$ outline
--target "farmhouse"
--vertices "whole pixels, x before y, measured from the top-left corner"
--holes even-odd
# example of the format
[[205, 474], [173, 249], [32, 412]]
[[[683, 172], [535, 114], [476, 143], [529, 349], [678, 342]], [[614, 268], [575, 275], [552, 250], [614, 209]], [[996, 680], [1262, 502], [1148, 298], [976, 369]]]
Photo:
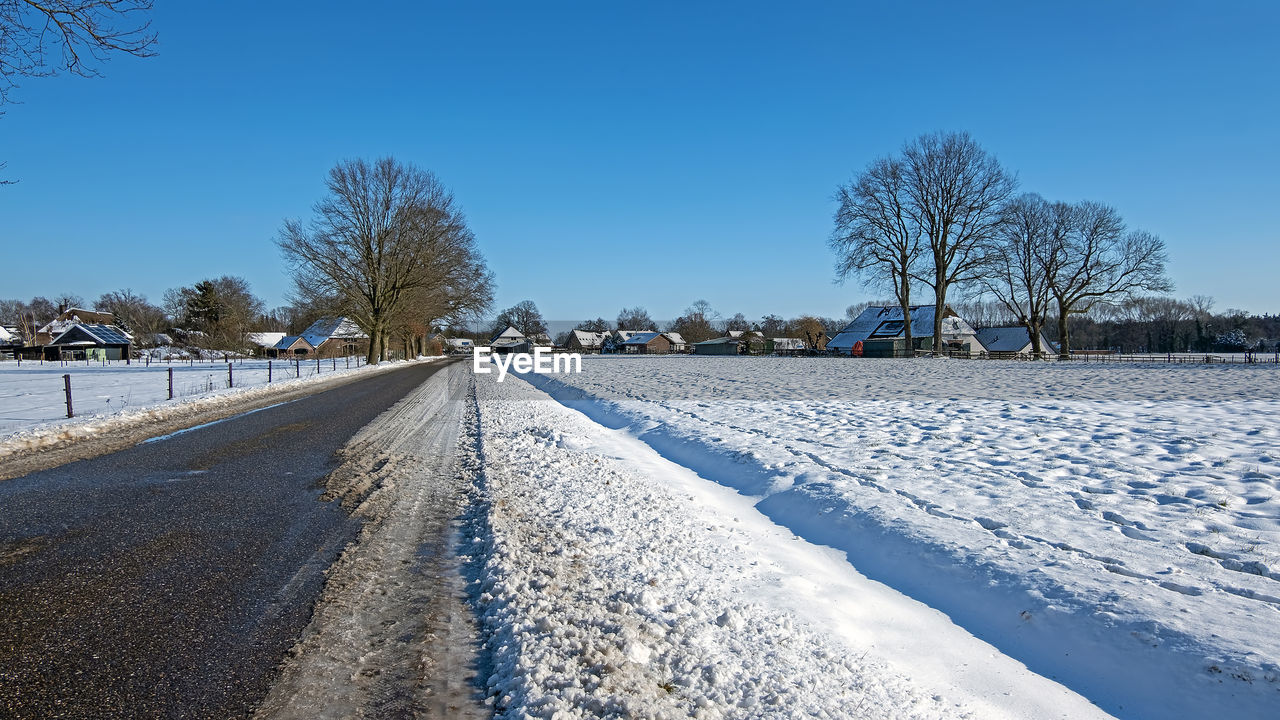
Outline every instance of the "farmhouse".
[[675, 332], [667, 332], [663, 334], [670, 340], [672, 345], [671, 352], [676, 353], [684, 353], [689, 351], [689, 345], [679, 333]]
[[359, 327], [355, 322], [344, 317], [326, 317], [316, 321], [300, 335], [321, 357], [334, 357], [367, 353], [369, 337]]
[[74, 322], [44, 347], [44, 359], [109, 360], [128, 360], [130, 356], [131, 337], [117, 326], [107, 324]]
[[491, 339], [489, 344], [494, 354], [509, 353], [528, 353], [532, 351], [532, 342], [513, 326], [509, 326], [504, 330], [497, 334]]
[[658, 332], [640, 332], [632, 335], [629, 339], [622, 343], [623, 352], [630, 354], [667, 354], [671, 353], [672, 341], [662, 333]]
[[[1032, 353], [1032, 346], [1027, 329], [1022, 326], [984, 328], [976, 331], [977, 338], [987, 352], [992, 356], [1026, 355]], [[1056, 353], [1056, 346], [1047, 339], [1042, 332], [1040, 338], [1040, 343], [1041, 352], [1048, 354]]]
[[273, 355], [276, 344], [286, 336], [286, 333], [280, 332], [251, 332], [246, 335], [246, 339], [255, 355], [260, 355], [264, 356]]
[[572, 330], [566, 342], [565, 347], [572, 351], [583, 353], [601, 352], [605, 342], [610, 336], [610, 332], [596, 332], [581, 330]]
[[304, 355], [308, 355], [314, 352], [315, 348], [303, 336], [284, 336], [273, 348], [277, 357], [288, 357]]
[[[905, 324], [901, 308], [897, 306], [872, 306], [867, 308], [827, 343], [827, 349], [848, 356], [856, 344], [862, 343], [863, 355], [867, 357], [911, 357], [916, 350], [928, 350], [932, 348], [935, 305], [909, 307], [913, 347], [907, 348], [904, 334]], [[961, 354], [978, 354], [984, 350], [972, 327], [948, 306], [943, 309], [942, 329], [944, 350]]]
[[451, 354], [471, 352], [474, 347], [473, 341], [468, 338], [447, 338], [445, 341], [445, 351]]
[[70, 308], [61, 313], [57, 318], [40, 328], [35, 335], [33, 344], [41, 346], [48, 345], [74, 325], [79, 323], [109, 325], [114, 325], [115, 319], [113, 313], [74, 308]]

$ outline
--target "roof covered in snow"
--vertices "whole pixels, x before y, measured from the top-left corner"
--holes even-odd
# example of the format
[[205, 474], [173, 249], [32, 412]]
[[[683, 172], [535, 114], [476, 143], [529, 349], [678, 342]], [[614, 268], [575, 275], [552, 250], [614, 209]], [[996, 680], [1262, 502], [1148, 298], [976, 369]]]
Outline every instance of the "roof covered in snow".
[[581, 330], [571, 330], [572, 335], [582, 347], [592, 347], [590, 348], [600, 347], [609, 336], [610, 332], [596, 332]]
[[637, 332], [630, 335], [630, 338], [623, 342], [624, 345], [645, 345], [663, 334], [659, 332]]
[[[898, 306], [872, 306], [867, 308], [828, 342], [827, 348], [847, 350], [856, 343], [870, 339], [889, 339], [903, 337], [905, 325], [902, 309]], [[910, 307], [910, 319], [913, 338], [932, 337], [935, 311], [935, 305]], [[944, 338], [955, 338], [975, 335], [971, 326], [946, 306], [943, 313], [942, 332]]]
[[247, 340], [255, 346], [269, 348], [273, 347], [282, 339], [286, 336], [286, 333], [280, 332], [255, 332], [246, 334]]
[[524, 339], [525, 337], [521, 332], [512, 326], [508, 326], [506, 329], [491, 338], [491, 343], [495, 343], [500, 340], [505, 341], [519, 341]]
[[285, 336], [275, 344], [274, 348], [276, 349], [285, 350], [292, 349], [294, 345], [301, 341], [314, 349], [314, 345], [312, 345], [302, 336]]
[[664, 333], [673, 344], [680, 346], [688, 344], [678, 332], [669, 332]]
[[318, 347], [326, 341], [332, 338], [347, 340], [367, 339], [368, 337], [353, 320], [343, 317], [326, 317], [316, 321], [300, 335], [314, 347]]
[[472, 340], [468, 338], [446, 338], [445, 343], [451, 347], [462, 348], [475, 346]]

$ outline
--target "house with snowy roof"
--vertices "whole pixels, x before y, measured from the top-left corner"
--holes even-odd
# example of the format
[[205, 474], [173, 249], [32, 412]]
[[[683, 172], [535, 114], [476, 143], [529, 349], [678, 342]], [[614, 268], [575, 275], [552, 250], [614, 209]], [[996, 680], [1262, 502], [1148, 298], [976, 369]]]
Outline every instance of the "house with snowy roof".
[[74, 325], [79, 323], [109, 325], [114, 325], [116, 321], [113, 313], [77, 308], [69, 308], [60, 314], [54, 320], [43, 326], [35, 333], [33, 345], [49, 345], [57, 337]]
[[285, 336], [280, 339], [272, 349], [275, 357], [292, 357], [313, 354], [316, 348], [308, 342], [303, 336]]
[[117, 326], [100, 323], [75, 322], [44, 346], [44, 359], [89, 360], [129, 360], [132, 339], [130, 335]]
[[670, 341], [672, 345], [671, 350], [672, 353], [685, 353], [689, 351], [689, 344], [684, 339], [681, 334], [677, 332], [668, 331], [663, 333]]
[[621, 344], [622, 352], [629, 354], [670, 354], [672, 345], [671, 340], [662, 332], [636, 332]]
[[[827, 349], [841, 355], [851, 355], [855, 346], [860, 347], [864, 357], [911, 357], [915, 351], [932, 349], [936, 305], [909, 307], [912, 336], [912, 347], [906, 347], [904, 315], [900, 306], [872, 306], [867, 308], [827, 343]], [[944, 306], [942, 313], [942, 338], [944, 350], [958, 354], [978, 354], [985, 351], [973, 328], [948, 306]]]
[[246, 340], [255, 355], [269, 355], [279, 341], [285, 337], [287, 333], [279, 332], [252, 332], [246, 334]]
[[470, 353], [474, 347], [474, 342], [468, 338], [445, 338], [445, 351], [452, 354], [457, 353]]
[[[977, 338], [989, 355], [998, 356], [1028, 355], [1032, 353], [1032, 344], [1026, 326], [1008, 326], [983, 328], [976, 331]], [[1057, 354], [1056, 346], [1041, 331], [1040, 340], [1040, 348], [1042, 353], [1049, 354]]]
[[368, 353], [369, 336], [353, 321], [344, 317], [325, 317], [316, 321], [300, 335], [313, 349], [314, 353], [324, 357], [336, 357]]
[[610, 332], [597, 332], [582, 330], [571, 330], [565, 345], [566, 349], [576, 352], [583, 353], [601, 352], [603, 345], [610, 336]]

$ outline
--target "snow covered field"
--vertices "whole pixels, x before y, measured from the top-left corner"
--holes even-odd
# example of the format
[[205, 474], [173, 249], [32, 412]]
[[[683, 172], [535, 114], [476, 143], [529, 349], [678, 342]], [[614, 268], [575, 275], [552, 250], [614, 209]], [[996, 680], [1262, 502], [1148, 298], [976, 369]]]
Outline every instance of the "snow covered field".
[[[813, 663], [798, 647], [841, 656], [824, 643], [837, 633], [798, 626], [789, 638], [775, 615], [746, 608], [823, 591], [791, 578], [787, 553], [774, 555], [781, 570], [762, 569], [758, 540], [739, 534], [738, 523], [688, 490], [709, 479], [742, 493], [744, 504], [807, 540], [845, 552], [852, 568], [938, 611], [1002, 652], [1123, 717], [1271, 717], [1280, 703], [1280, 392], [1275, 366], [1141, 366], [984, 362], [745, 358], [588, 358], [581, 375], [524, 376], [557, 400], [517, 397], [529, 410], [484, 410], [524, 384], [478, 382], [485, 438], [509, 438], [485, 459], [514, 466], [493, 470], [547, 510], [520, 547], [592, 547], [594, 552], [638, 553], [633, 578], [590, 579], [602, 611], [624, 606], [628, 624], [614, 617], [603, 626], [635, 640], [636, 649], [598, 658], [600, 664], [656, 656], [667, 643], [738, 648], [724, 655], [752, 667], [732, 671], [720, 694], [701, 695], [722, 711], [726, 703], [764, 702], [788, 682], [812, 678], [802, 698], [825, 698], [877, 693], [867, 701], [909, 713], [954, 715], [953, 708], [917, 689], [925, 684], [877, 642], [867, 657], [890, 670], [869, 672], [857, 662]], [[609, 460], [622, 455], [561, 415], [566, 405], [661, 454], [662, 468]], [[546, 578], [535, 566], [513, 572], [529, 587], [581, 577], [582, 560], [570, 555]], [[703, 528], [719, 540], [691, 540], [704, 558], [666, 562], [685, 536]], [[582, 643], [602, 628], [585, 617], [565, 630]], [[671, 607], [672, 586], [710, 593]], [[665, 662], [676, 688], [693, 672]], [[856, 610], [860, 601], [837, 599], [835, 613]], [[558, 497], [548, 486], [587, 484]], [[780, 590], [735, 595], [755, 583]], [[740, 684], [758, 674], [780, 681]], [[549, 658], [563, 639], [545, 639]], [[870, 690], [868, 674], [886, 681]]]
[[807, 543], [760, 515], [749, 500], [666, 459], [627, 432], [607, 429], [515, 379], [499, 384], [490, 376], [477, 376], [482, 506], [468, 529], [476, 579], [489, 668], [486, 688], [498, 718], [692, 717], [713, 718], [1039, 718], [1104, 716], [1083, 698], [1031, 672], [954, 625], [941, 614], [861, 576], [836, 552]]

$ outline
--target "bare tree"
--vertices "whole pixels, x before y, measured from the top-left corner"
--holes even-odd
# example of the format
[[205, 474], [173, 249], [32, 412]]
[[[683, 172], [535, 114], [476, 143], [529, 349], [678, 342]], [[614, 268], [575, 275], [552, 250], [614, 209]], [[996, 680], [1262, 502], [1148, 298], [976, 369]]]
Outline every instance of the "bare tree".
[[145, 296], [135, 293], [130, 288], [106, 293], [100, 296], [95, 305], [95, 309], [112, 313], [115, 317], [118, 324], [134, 335], [136, 344], [145, 346], [149, 344], [151, 338], [165, 330], [167, 321], [164, 311], [148, 302]]
[[659, 328], [649, 315], [646, 309], [640, 306], [625, 308], [620, 311], [616, 320], [618, 330], [645, 331], [655, 331]]
[[1015, 198], [1004, 209], [1004, 220], [998, 234], [996, 252], [990, 253], [988, 267], [982, 279], [983, 287], [1000, 301], [1027, 331], [1034, 357], [1041, 357], [1044, 351], [1041, 345], [1042, 331], [1050, 304], [1050, 286], [1042, 262], [1045, 251], [1066, 228], [1070, 213], [1063, 205], [1053, 206], [1037, 194], [1029, 193]]
[[57, 314], [61, 314], [70, 309], [76, 308], [88, 310], [85, 306], [85, 300], [80, 296], [71, 292], [63, 292], [54, 297], [52, 301], [56, 308]]
[[297, 299], [334, 298], [343, 314], [355, 321], [370, 337], [368, 361], [375, 364], [386, 357], [388, 337], [408, 306], [422, 305], [421, 317], [480, 312], [491, 300], [492, 279], [475, 247], [474, 238], [452, 196], [432, 173], [388, 157], [370, 163], [363, 160], [342, 161], [329, 172], [326, 197], [316, 204], [310, 224], [287, 220], [276, 241], [293, 273]]
[[711, 307], [709, 302], [700, 299], [686, 309], [685, 314], [672, 321], [668, 326], [667, 330], [679, 333], [687, 343], [696, 343], [717, 337], [717, 332], [712, 324], [720, 317]]
[[1163, 241], [1152, 233], [1127, 229], [1119, 213], [1112, 206], [1086, 201], [1074, 205], [1071, 212], [1069, 231], [1054, 239], [1043, 256], [1042, 263], [1058, 311], [1059, 351], [1062, 358], [1070, 358], [1069, 319], [1071, 315], [1087, 313], [1098, 304], [1114, 304], [1141, 291], [1166, 292], [1173, 288], [1165, 273], [1167, 257]]
[[742, 313], [737, 313], [724, 322], [723, 328], [726, 332], [735, 331], [747, 331], [752, 329], [751, 324]]
[[1002, 219], [1002, 207], [1017, 185], [1015, 179], [1004, 171], [995, 157], [989, 154], [967, 133], [926, 134], [907, 144], [903, 151], [902, 172], [906, 197], [905, 209], [926, 243], [933, 262], [926, 275], [917, 277], [933, 288], [936, 308], [933, 331], [933, 351], [940, 352], [942, 348], [942, 323], [948, 290], [953, 286], [977, 280]]
[[[114, 53], [140, 57], [152, 57], [156, 39], [145, 16], [152, 6], [151, 0], [50, 0], [44, 3], [33, 0], [0, 0], [0, 108], [12, 102], [10, 94], [21, 78], [45, 77], [67, 72], [84, 77], [99, 77], [98, 65]], [[12, 182], [0, 180], [0, 185]]]
[[501, 312], [493, 324], [493, 334], [495, 335], [508, 327], [513, 327], [527, 338], [534, 338], [547, 332], [547, 327], [543, 318], [535, 303], [530, 300], [525, 300]]
[[914, 221], [906, 206], [909, 201], [902, 160], [883, 157], [873, 162], [849, 183], [838, 187], [836, 197], [840, 203], [835, 215], [835, 225], [829, 243], [839, 258], [836, 266], [837, 278], [842, 281], [853, 275], [860, 275], [876, 284], [890, 287], [902, 311], [907, 346], [912, 348], [911, 305], [911, 279], [921, 255], [921, 226]]
[[601, 317], [579, 323], [572, 330], [601, 333], [610, 331], [611, 327], [608, 321]]

